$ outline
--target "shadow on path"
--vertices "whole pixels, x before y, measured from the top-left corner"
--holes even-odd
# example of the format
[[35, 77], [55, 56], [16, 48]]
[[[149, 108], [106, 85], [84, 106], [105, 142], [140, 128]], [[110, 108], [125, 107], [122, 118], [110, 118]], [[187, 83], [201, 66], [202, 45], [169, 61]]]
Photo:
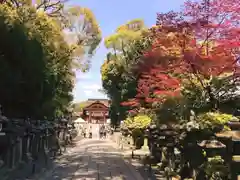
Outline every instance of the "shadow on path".
[[116, 180], [120, 179], [125, 180], [142, 180], [138, 178], [137, 179], [136, 175], [129, 166], [122, 158], [121, 154], [109, 143], [106, 141], [99, 140], [95, 140], [87, 139], [89, 140], [84, 140], [78, 144], [76, 149], [72, 152], [65, 155], [56, 163], [54, 167], [51, 171], [47, 172], [41, 177], [37, 178], [40, 180], [84, 180], [88, 179], [97, 180]]

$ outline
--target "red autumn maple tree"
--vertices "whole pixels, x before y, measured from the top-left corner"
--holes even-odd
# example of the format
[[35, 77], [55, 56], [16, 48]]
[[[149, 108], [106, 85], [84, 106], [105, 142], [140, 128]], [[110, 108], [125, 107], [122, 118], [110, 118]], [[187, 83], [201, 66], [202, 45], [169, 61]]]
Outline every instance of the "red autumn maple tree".
[[174, 38], [166, 36], [166, 34], [175, 33], [180, 35], [176, 28], [168, 26], [163, 27], [154, 27], [150, 30], [153, 41], [152, 48], [144, 53], [143, 62], [138, 64], [138, 70], [142, 73], [138, 82], [138, 88], [137, 86], [138, 93], [135, 98], [128, 101], [122, 103], [122, 105], [135, 107], [146, 106], [150, 105], [154, 102], [160, 102], [164, 101], [164, 97], [168, 96], [172, 96], [179, 95], [180, 91], [180, 84], [179, 80], [171, 75], [172, 70], [166, 67], [168, 67], [172, 61], [178, 61], [179, 57], [176, 55], [176, 48], [173, 44], [177, 44], [176, 40], [179, 38]]
[[139, 106], [143, 100], [147, 103], [158, 101], [164, 101], [164, 97], [171, 95], [179, 95], [183, 76], [191, 83], [193, 78], [198, 80], [202, 87], [208, 95], [214, 106], [216, 106], [216, 98], [213, 94], [213, 90], [208, 81], [213, 77], [219, 77], [220, 75], [228, 73], [232, 82], [237, 82], [234, 79], [238, 78], [239, 72], [239, 66], [237, 62], [239, 61], [240, 37], [240, 30], [239, 26], [240, 18], [240, 5], [238, 0], [204, 0], [195, 2], [190, 1], [186, 1], [182, 15], [172, 12], [165, 14], [158, 14], [157, 22], [157, 26], [150, 30], [154, 40], [151, 49], [145, 52], [143, 63], [139, 65], [139, 70], [143, 72], [138, 84], [138, 94], [135, 99], [125, 103], [124, 105], [130, 105]]
[[239, 69], [240, 37], [240, 28], [239, 24], [240, 20], [240, 3], [236, 0], [213, 0], [191, 1], [190, 0], [185, 3], [184, 10], [184, 15], [189, 22], [190, 22], [194, 37], [194, 45], [191, 51], [184, 52], [184, 59], [189, 65], [188, 71], [194, 75], [201, 84], [203, 89], [208, 95], [213, 109], [217, 109], [219, 101], [222, 95], [227, 94], [222, 92], [223, 88], [222, 88], [214, 93], [214, 89], [209, 82], [203, 80], [210, 80], [214, 77], [218, 77], [224, 74], [228, 74], [228, 80], [231, 85], [237, 86], [236, 84], [239, 80]]

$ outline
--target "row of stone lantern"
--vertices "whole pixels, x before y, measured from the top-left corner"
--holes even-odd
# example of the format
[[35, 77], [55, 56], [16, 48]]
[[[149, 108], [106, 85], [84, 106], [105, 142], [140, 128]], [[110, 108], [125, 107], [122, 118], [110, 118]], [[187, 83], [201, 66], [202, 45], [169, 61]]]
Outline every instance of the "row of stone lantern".
[[[186, 140], [187, 144], [182, 144], [178, 142], [180, 136], [173, 127], [165, 125], [158, 127], [155, 125], [150, 125], [147, 132], [148, 134], [148, 138], [149, 148], [151, 152], [152, 158], [156, 161], [160, 161], [162, 166], [174, 169], [178, 162], [175, 155], [175, 148], [180, 150], [180, 152], [184, 154], [184, 159], [189, 161], [192, 166], [197, 168], [200, 164], [206, 161], [206, 157], [203, 156], [202, 151], [205, 151], [207, 157], [221, 156], [229, 166], [231, 170], [231, 179], [235, 180], [240, 172], [240, 122], [235, 121], [228, 124], [231, 130], [218, 133], [212, 136], [212, 138], [204, 140], [197, 142], [193, 136], [199, 136], [196, 134], [202, 134], [198, 130], [190, 132], [187, 136], [193, 139]], [[169, 165], [169, 159], [176, 163], [170, 163]], [[190, 157], [192, 155], [196, 158]]]
[[230, 169], [231, 179], [233, 180], [237, 180], [240, 175], [240, 133], [240, 121], [230, 121], [227, 125], [231, 128], [230, 129], [229, 131], [223, 131], [219, 133], [216, 134], [217, 139], [222, 142], [226, 145], [224, 157], [225, 160]]
[[155, 163], [161, 162], [161, 167], [172, 166], [174, 166], [171, 161], [167, 161], [167, 159], [170, 160], [169, 159], [173, 160], [172, 157], [168, 157], [171, 156], [174, 152], [174, 147], [176, 146], [175, 137], [177, 134], [172, 128], [166, 125], [161, 125], [163, 126], [158, 127], [155, 125], [150, 125], [147, 131], [148, 135], [148, 144], [150, 151], [151, 156]]
[[[57, 139], [55, 132], [67, 132], [67, 120], [61, 120], [56, 123], [50, 121], [42, 120], [43, 121], [37, 120], [32, 120], [12, 119], [8, 119], [0, 114], [0, 177], [1, 175], [1, 170], [6, 169], [11, 169], [17, 166], [21, 163], [25, 162], [26, 163], [32, 163], [33, 165], [32, 173], [34, 173], [36, 168], [36, 164], [39, 160], [44, 159], [40, 157], [47, 157], [49, 152], [57, 144], [52, 140], [53, 138]], [[45, 161], [47, 164], [47, 159]]]

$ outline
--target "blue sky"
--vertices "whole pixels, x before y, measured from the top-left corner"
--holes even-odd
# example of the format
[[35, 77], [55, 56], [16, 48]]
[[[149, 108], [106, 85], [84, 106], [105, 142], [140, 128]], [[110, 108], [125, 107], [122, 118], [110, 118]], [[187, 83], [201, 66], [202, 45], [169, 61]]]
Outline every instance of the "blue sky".
[[[132, 19], [139, 18], [143, 19], [146, 25], [150, 27], [155, 24], [157, 12], [166, 12], [170, 10], [179, 10], [180, 6], [183, 4], [184, 0], [169, 0], [165, 1], [161, 0], [118, 0], [76, 0], [74, 1], [70, 1], [70, 4], [77, 5], [90, 8], [92, 10], [96, 17], [101, 29], [103, 38], [112, 34], [118, 26], [127, 22]], [[89, 98], [106, 98], [106, 96], [98, 91], [101, 87], [101, 81], [100, 68], [105, 58], [107, 50], [104, 46], [103, 42], [101, 42], [97, 50], [95, 55], [92, 59], [92, 66], [89, 72], [84, 74], [80, 73], [77, 74], [77, 82], [73, 91], [74, 95], [74, 101], [77, 102], [85, 100]]]

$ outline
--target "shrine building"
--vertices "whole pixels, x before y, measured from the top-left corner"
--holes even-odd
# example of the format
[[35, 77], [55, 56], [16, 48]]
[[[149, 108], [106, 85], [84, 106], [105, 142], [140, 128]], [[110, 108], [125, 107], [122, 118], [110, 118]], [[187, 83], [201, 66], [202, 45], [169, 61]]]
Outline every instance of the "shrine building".
[[80, 115], [86, 122], [91, 123], [100, 123], [98, 124], [106, 123], [108, 118], [109, 118], [109, 100], [107, 99], [89, 99], [86, 101], [86, 105], [83, 108], [81, 113], [80, 111]]

